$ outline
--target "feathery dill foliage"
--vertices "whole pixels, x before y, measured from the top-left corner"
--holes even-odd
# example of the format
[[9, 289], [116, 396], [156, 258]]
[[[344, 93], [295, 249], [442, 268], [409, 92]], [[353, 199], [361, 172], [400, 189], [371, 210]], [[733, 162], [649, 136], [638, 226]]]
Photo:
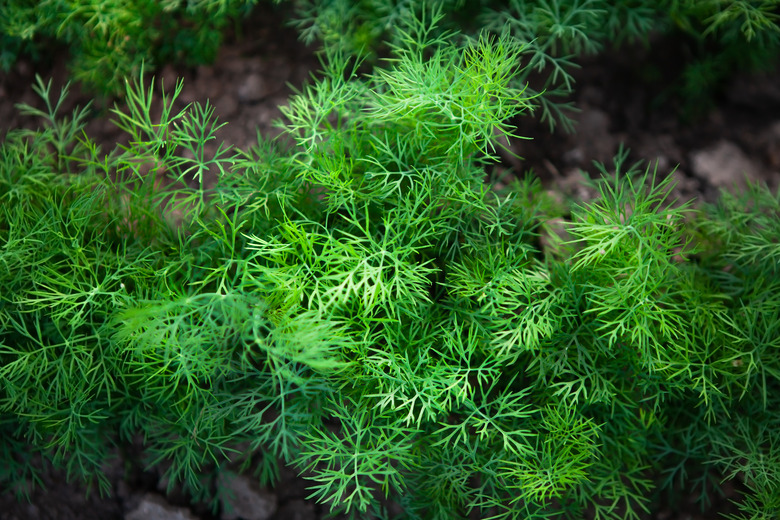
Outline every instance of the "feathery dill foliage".
[[38, 60], [50, 54], [53, 49], [69, 48], [69, 69], [74, 78], [100, 93], [115, 94], [123, 91], [123, 77], [136, 77], [143, 63], [152, 64], [179, 63], [190, 66], [211, 62], [215, 59], [224, 28], [233, 20], [247, 14], [257, 2], [257, 0], [90, 0], [74, 2], [66, 0], [51, 0], [36, 2], [25, 0], [4, 0], [0, 6], [0, 68], [9, 70], [21, 55], [29, 55]]
[[[325, 51], [322, 76], [291, 98], [282, 125], [290, 147], [262, 140], [247, 152], [214, 145], [219, 126], [208, 103], [173, 112], [174, 95], [163, 94], [160, 119], [150, 117], [153, 91], [140, 82], [127, 85], [127, 107], [114, 113], [131, 140], [106, 155], [83, 133], [84, 111], [62, 118], [47, 84], [36, 85], [47, 109], [21, 108], [45, 121], [41, 131], [11, 131], [0, 150], [0, 479], [21, 494], [37, 479], [40, 458], [108, 491], [100, 466], [113, 451], [141, 435], [149, 464], [163, 463], [170, 486], [181, 485], [197, 499], [212, 499], [219, 473], [261, 451], [260, 478], [273, 483], [280, 464], [293, 465], [310, 479], [312, 497], [355, 515], [385, 517], [383, 495], [397, 502], [407, 518], [583, 518], [636, 518], [651, 507], [657, 490], [698, 488], [706, 504], [711, 477], [741, 478], [752, 492], [740, 503], [747, 519], [777, 515], [780, 356], [778, 352], [780, 197], [756, 186], [743, 196], [724, 196], [719, 206], [698, 213], [669, 199], [671, 182], [618, 156], [613, 167], [604, 166], [599, 199], [567, 211], [556, 210], [536, 181], [516, 182], [499, 193], [484, 181], [497, 146], [513, 132], [505, 121], [530, 107], [531, 94], [515, 87], [523, 44], [511, 36], [462, 38], [435, 30], [442, 13], [434, 8], [424, 18], [400, 18], [390, 59], [370, 73], [358, 74], [360, 63], [338, 48]], [[553, 238], [547, 220], [566, 216], [571, 239], [542, 250]], [[204, 171], [218, 174], [217, 187], [206, 189]]]
[[[627, 42], [648, 42], [651, 34], [676, 32], [687, 35], [691, 57], [679, 79], [677, 91], [692, 114], [702, 103], [702, 92], [714, 93], [733, 71], [746, 67], [759, 69], [773, 66], [780, 54], [779, 0], [512, 0], [505, 2], [482, 0], [429, 0], [423, 4], [447, 14], [439, 30], [457, 29], [473, 35], [484, 29], [499, 33], [509, 31], [525, 45], [529, 66], [515, 76], [515, 85], [524, 85], [529, 78], [535, 79], [529, 88], [546, 94], [537, 98], [543, 121], [574, 130], [568, 114], [573, 107], [565, 100], [571, 92], [577, 60], [583, 54], [599, 53], [608, 45], [620, 46]], [[190, 66], [213, 62], [226, 27], [252, 12], [258, 0], [102, 0], [31, 2], [27, 0], [6, 0], [0, 4], [0, 68], [10, 70], [21, 56], [43, 61], [60, 47], [69, 49], [69, 69], [74, 78], [100, 94], [122, 94], [124, 77], [136, 77], [143, 64], [161, 66], [168, 63]], [[420, 4], [406, 0], [288, 0], [294, 14], [290, 24], [298, 28], [302, 39], [308, 44], [317, 43], [374, 61], [404, 39], [396, 29], [411, 11], [420, 11]]]
[[[527, 66], [515, 76], [515, 85], [528, 85], [528, 93], [545, 93], [535, 98], [540, 119], [553, 129], [557, 124], [569, 132], [575, 130], [569, 114], [575, 108], [567, 99], [573, 91], [574, 73], [582, 56], [598, 54], [610, 46], [619, 48], [629, 42], [649, 45], [652, 34], [685, 34], [689, 54], [683, 70], [670, 92], [660, 93], [665, 97], [672, 95], [681, 98], [685, 115], [700, 115], [708, 96], [712, 97], [734, 71], [743, 69], [760, 70], [774, 67], [780, 54], [780, 0], [511, 0], [507, 2], [483, 0], [431, 0], [427, 3], [449, 14], [440, 26], [468, 31], [488, 30], [498, 35], [508, 31], [524, 45]], [[396, 30], [399, 21], [416, 3], [405, 0], [295, 0], [296, 17], [292, 24], [299, 29], [303, 40], [309, 44], [319, 40], [326, 46], [371, 59], [382, 54], [388, 42], [398, 42], [400, 37]]]

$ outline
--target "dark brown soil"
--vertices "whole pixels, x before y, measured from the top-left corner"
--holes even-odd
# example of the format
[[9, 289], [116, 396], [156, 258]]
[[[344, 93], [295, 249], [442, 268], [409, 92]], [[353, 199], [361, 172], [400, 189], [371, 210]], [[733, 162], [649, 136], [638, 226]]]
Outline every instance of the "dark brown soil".
[[[575, 198], [590, 197], [580, 183], [581, 171], [594, 172], [593, 160], [609, 162], [621, 144], [631, 149], [633, 158], [657, 161], [661, 173], [675, 170], [679, 197], [713, 200], [719, 190], [741, 185], [746, 177], [765, 182], [775, 190], [780, 184], [780, 69], [758, 75], [739, 74], [726, 83], [713, 108], [699, 119], [681, 123], [680, 104], [659, 101], [657, 93], [674, 81], [673, 73], [650, 84], [642, 78], [641, 69], [651, 62], [661, 72], [675, 51], [673, 43], [663, 42], [657, 47], [624, 49], [583, 60], [573, 101], [582, 110], [574, 116], [578, 122], [576, 134], [553, 133], [531, 116], [518, 120], [519, 133], [534, 139], [511, 144], [523, 162], [506, 155], [502, 167], [520, 174], [531, 169], [549, 188]], [[220, 133], [223, 141], [244, 149], [256, 141], [256, 134], [273, 135], [272, 121], [281, 116], [277, 106], [285, 103], [292, 86], [300, 87], [318, 64], [312, 49], [299, 44], [295, 31], [284, 26], [285, 13], [263, 6], [244, 24], [241, 37], [231, 36], [214, 64], [187, 70], [167, 66], [157, 73], [169, 87], [178, 77], [185, 81], [180, 103], [210, 100], [221, 120], [230, 122]], [[119, 460], [106, 468], [114, 489], [110, 497], [87, 496], [81, 483], [67, 483], [63, 475], [50, 471], [43, 480], [47, 488], [35, 490], [30, 503], [16, 501], [10, 493], [0, 494], [0, 520], [47, 520], [128, 519], [146, 497], [166, 507], [188, 507], [189, 518], [182, 510], [169, 509], [170, 516], [147, 515], [147, 520], [158, 518], [184, 518], [217, 519], [221, 517], [203, 506], [190, 504], [185, 497], [159, 489], [160, 473], [139, 467], [135, 461]], [[12, 72], [0, 76], [0, 136], [14, 128], [35, 126], [35, 122], [18, 115], [14, 103], [40, 104], [30, 87], [36, 73], [54, 78], [55, 92], [65, 79], [64, 52], [45, 67], [21, 60]], [[285, 469], [282, 483], [272, 492], [276, 512], [269, 518], [311, 520], [324, 516], [325, 508], [306, 501], [306, 483]], [[735, 509], [728, 501], [736, 494], [732, 484], [721, 487], [724, 494], [704, 513], [686, 499], [674, 506], [665, 506], [646, 517], [661, 520], [705, 520]], [[98, 105], [87, 132], [109, 145], [124, 139]], [[83, 104], [91, 98], [75, 89], [70, 104]], [[714, 162], [719, 166], [717, 172], [706, 166]]]

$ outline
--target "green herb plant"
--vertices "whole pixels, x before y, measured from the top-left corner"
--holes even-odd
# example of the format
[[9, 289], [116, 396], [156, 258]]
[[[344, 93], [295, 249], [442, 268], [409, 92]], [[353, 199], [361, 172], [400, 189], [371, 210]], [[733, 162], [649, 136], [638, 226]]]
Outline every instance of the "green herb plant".
[[[542, 1], [432, 0], [420, 3], [394, 0], [296, 0], [289, 3], [294, 14], [289, 23], [299, 29], [302, 40], [310, 44], [315, 42], [373, 62], [403, 42], [402, 21], [423, 11], [426, 4], [448, 14], [440, 23], [440, 31], [454, 29], [474, 35], [484, 29], [500, 34], [506, 30], [525, 45], [527, 65], [515, 77], [515, 88], [533, 79], [529, 92], [546, 93], [536, 98], [541, 118], [552, 127], [560, 123], [568, 132], [573, 130], [569, 112], [574, 108], [567, 100], [572, 91], [577, 60], [585, 54], [597, 54], [610, 45], [618, 47], [635, 41], [648, 45], [653, 34], [681, 33], [687, 36], [690, 57], [679, 79], [679, 91], [690, 113], [702, 104], [702, 92], [713, 94], [735, 70], [771, 68], [777, 61], [780, 44], [779, 0], [617, 0], [546, 0]], [[98, 94], [122, 94], [124, 77], [137, 77], [143, 63], [150, 67], [172, 64], [191, 66], [214, 62], [225, 28], [250, 13], [258, 0], [90, 0], [85, 2], [9, 0], [0, 5], [0, 69], [10, 70], [21, 56], [31, 57], [34, 61], [45, 61], [59, 48], [69, 48], [69, 69], [73, 77]]]
[[[659, 93], [659, 102], [672, 96], [681, 98], [685, 117], [695, 117], [710, 107], [707, 103], [735, 72], [771, 69], [776, 66], [780, 50], [780, 2], [776, 0], [618, 0], [544, 0], [540, 1], [512, 0], [506, 2], [479, 0], [432, 0], [427, 3], [448, 14], [442, 24], [470, 33], [488, 30], [496, 34], [509, 32], [525, 46], [525, 68], [515, 76], [516, 85], [528, 85], [528, 92], [545, 93], [536, 98], [540, 119], [553, 129], [557, 124], [567, 131], [574, 131], [571, 111], [577, 109], [569, 101], [575, 81], [575, 73], [583, 56], [598, 54], [609, 48], [624, 48], [629, 44], [650, 45], [664, 35], [681, 35], [685, 41], [685, 62], [670, 91]], [[389, 0], [297, 0], [293, 24], [300, 29], [302, 39], [308, 43], [320, 41], [326, 46], [372, 59], [381, 54], [389, 42], [397, 42], [399, 20], [421, 6], [412, 2]], [[663, 66], [669, 67], [668, 55]]]
[[[384, 65], [362, 74], [360, 61], [339, 49], [325, 50], [322, 75], [292, 97], [284, 109], [283, 138], [239, 151], [216, 145], [219, 126], [208, 103], [171, 110], [178, 91], [163, 93], [160, 119], [150, 117], [154, 91], [141, 80], [126, 85], [126, 107], [115, 109], [116, 123], [130, 135], [128, 143], [105, 153], [83, 132], [83, 110], [63, 118], [47, 83], [36, 84], [47, 108], [20, 107], [44, 121], [41, 131], [12, 131], [0, 151], [0, 482], [22, 494], [38, 479], [41, 460], [110, 491], [100, 466], [120, 448], [141, 437], [148, 467], [163, 467], [166, 481], [219, 508], [218, 477], [237, 462], [256, 463], [260, 481], [276, 483], [280, 465], [294, 466], [310, 483], [311, 498], [360, 518], [389, 518], [388, 499], [408, 518], [624, 518], [640, 518], [664, 493], [698, 488], [703, 506], [710, 498], [712, 479], [740, 479], [748, 491], [739, 504], [744, 519], [778, 516], [779, 329], [780, 196], [758, 186], [703, 210], [670, 199], [671, 179], [620, 154], [602, 170], [598, 199], [561, 208], [531, 176], [497, 191], [490, 166], [513, 129], [506, 121], [532, 107], [534, 96], [514, 86], [525, 45], [510, 35], [461, 38], [435, 30], [443, 15], [433, 8], [423, 18], [406, 17]], [[565, 219], [568, 238], [559, 238], [554, 221]]]
[[148, 66], [172, 63], [193, 66], [212, 62], [215, 58], [226, 26], [249, 13], [257, 0], [188, 0], [89, 0], [74, 2], [63, 0], [30, 1], [26, 0], [8, 0], [0, 4], [0, 68], [9, 70], [21, 55], [28, 55], [37, 60], [43, 60], [57, 48], [69, 48], [69, 70], [73, 78], [99, 94], [114, 94], [124, 92], [124, 77], [137, 77], [144, 62]]

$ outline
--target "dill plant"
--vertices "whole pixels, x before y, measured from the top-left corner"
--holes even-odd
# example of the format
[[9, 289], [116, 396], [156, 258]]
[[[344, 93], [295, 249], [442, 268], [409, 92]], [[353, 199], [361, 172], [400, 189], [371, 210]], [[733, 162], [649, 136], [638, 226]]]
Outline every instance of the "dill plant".
[[0, 6], [0, 67], [9, 70], [20, 56], [28, 55], [37, 60], [45, 60], [56, 46], [69, 48], [69, 73], [93, 91], [103, 94], [123, 93], [123, 78], [137, 76], [142, 65], [176, 63], [192, 66], [214, 61], [225, 28], [229, 23], [249, 13], [257, 0], [131, 0], [88, 0], [77, 2], [62, 0], [47, 0], [39, 2], [24, 0], [6, 0]]
[[[711, 477], [741, 478], [751, 491], [741, 504], [745, 519], [777, 515], [778, 329], [779, 196], [757, 186], [699, 212], [669, 199], [672, 181], [619, 155], [602, 172], [595, 201], [559, 208], [530, 176], [497, 192], [491, 185], [495, 150], [514, 133], [506, 120], [531, 108], [534, 95], [513, 86], [527, 47], [510, 35], [467, 38], [434, 30], [443, 15], [434, 8], [423, 17], [404, 16], [386, 64], [363, 74], [358, 61], [340, 48], [325, 51], [322, 75], [291, 98], [281, 123], [287, 143], [262, 139], [252, 149], [204, 152], [220, 126], [208, 104], [171, 110], [180, 86], [162, 97], [161, 117], [151, 118], [152, 90], [141, 81], [126, 84], [126, 107], [115, 109], [116, 122], [131, 138], [105, 155], [83, 131], [84, 111], [63, 118], [47, 83], [36, 84], [47, 109], [21, 108], [44, 119], [41, 131], [11, 131], [0, 150], [0, 378], [1, 482], [23, 493], [40, 469], [36, 457], [109, 490], [100, 465], [119, 447], [141, 437], [148, 466], [162, 467], [169, 486], [181, 485], [197, 500], [214, 499], [217, 477], [233, 463], [260, 454], [259, 478], [274, 483], [280, 464], [295, 466], [310, 482], [312, 498], [359, 517], [387, 517], [383, 496], [396, 502], [406, 518], [583, 518], [639, 518], [659, 491], [698, 488], [705, 504]], [[554, 241], [551, 220], [565, 217], [570, 239]], [[205, 171], [218, 175], [216, 187], [206, 189]]]
[[[528, 92], [545, 93], [536, 98], [540, 119], [553, 129], [557, 124], [567, 131], [575, 131], [569, 114], [576, 109], [569, 101], [579, 60], [585, 55], [594, 55], [610, 48], [623, 48], [628, 44], [650, 45], [653, 35], [684, 35], [688, 54], [682, 72], [675, 79], [669, 92], [659, 92], [659, 98], [681, 97], [684, 116], [701, 115], [702, 107], [709, 108], [703, 101], [712, 97], [735, 72], [773, 69], [776, 65], [780, 48], [780, 3], [776, 0], [616, 0], [511, 0], [507, 2], [480, 0], [435, 0], [426, 3], [448, 14], [440, 30], [450, 27], [472, 33], [487, 29], [497, 34], [508, 31], [526, 46], [527, 66], [515, 76], [516, 85], [527, 85]], [[296, 13], [291, 23], [299, 29], [302, 39], [309, 44], [319, 40], [324, 45], [373, 60], [400, 37], [395, 30], [400, 20], [411, 11], [419, 10], [418, 4], [404, 0], [298, 0], [293, 2]]]
[[[780, 38], [777, 0], [620, 0], [545, 0], [541, 1], [431, 0], [426, 4], [448, 14], [440, 23], [440, 30], [456, 29], [473, 35], [484, 29], [498, 33], [509, 31], [527, 47], [528, 66], [516, 75], [516, 86], [534, 80], [530, 87], [547, 95], [537, 97], [542, 119], [552, 127], [559, 123], [568, 131], [574, 130], [567, 114], [574, 107], [566, 101], [572, 90], [577, 60], [584, 54], [596, 54], [611, 45], [617, 48], [632, 41], [648, 44], [652, 33], [677, 33], [687, 35], [692, 56], [676, 83], [689, 111], [695, 110], [695, 103], [701, 104], [701, 92], [713, 93], [735, 70], [771, 68], [777, 61]], [[136, 76], [145, 62], [148, 67], [171, 63], [192, 66], [213, 62], [226, 26], [251, 13], [258, 0], [90, 0], [76, 3], [59, 0], [39, 2], [9, 0], [0, 5], [0, 68], [9, 71], [22, 55], [44, 62], [57, 45], [69, 48], [69, 69], [73, 77], [100, 94], [123, 94], [123, 78]], [[307, 44], [315, 43], [375, 62], [404, 38], [396, 29], [410, 13], [420, 13], [423, 3], [397, 0], [301, 0], [273, 2], [290, 4], [291, 21]]]

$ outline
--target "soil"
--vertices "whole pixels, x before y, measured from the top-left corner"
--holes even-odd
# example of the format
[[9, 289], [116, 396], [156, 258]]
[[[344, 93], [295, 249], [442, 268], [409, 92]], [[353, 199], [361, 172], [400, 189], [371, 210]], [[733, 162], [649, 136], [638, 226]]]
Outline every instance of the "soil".
[[[533, 138], [512, 143], [511, 150], [523, 158], [522, 162], [506, 153], [501, 166], [515, 174], [532, 170], [548, 188], [581, 200], [592, 196], [582, 185], [582, 175], [597, 171], [591, 161], [609, 162], [621, 144], [632, 150], [631, 158], [657, 161], [659, 173], [674, 172], [679, 198], [713, 201], [719, 190], [744, 185], [745, 179], [764, 182], [776, 191], [780, 183], [780, 68], [760, 74], [735, 74], [715, 99], [714, 107], [698, 118], [683, 123], [679, 103], [659, 100], [657, 93], [674, 84], [673, 74], [648, 82], [641, 73], [649, 64], [662, 72], [670, 68], [669, 57], [676, 54], [675, 42], [661, 41], [647, 48], [630, 46], [582, 60], [572, 101], [582, 110], [574, 115], [577, 125], [575, 133], [552, 132], [535, 118], [527, 116], [516, 121], [519, 134]], [[245, 150], [261, 135], [277, 135], [271, 122], [281, 116], [278, 107], [286, 102], [291, 86], [300, 87], [319, 65], [313, 49], [300, 44], [295, 31], [284, 26], [285, 8], [261, 5], [236, 35], [230, 36], [214, 65], [186, 69], [167, 66], [156, 73], [169, 88], [180, 77], [184, 83], [180, 103], [211, 101], [220, 120], [230, 123], [219, 132], [221, 140]], [[306, 500], [306, 483], [286, 468], [276, 489], [260, 489], [247, 480], [236, 479], [231, 486], [236, 495], [244, 496], [250, 505], [244, 514], [236, 504], [234, 513], [214, 512], [201, 504], [193, 504], [175, 490], [169, 493], [160, 484], [160, 472], [142, 468], [138, 461], [121, 458], [105, 468], [113, 489], [109, 498], [87, 493], [81, 483], [68, 483], [62, 474], [49, 470], [44, 477], [45, 490], [37, 487], [29, 502], [17, 502], [11, 493], [0, 494], [0, 520], [50, 519], [54, 520], [187, 518], [209, 520], [246, 518], [312, 520], [325, 516], [326, 508]], [[0, 137], [12, 128], [35, 127], [37, 123], [19, 115], [13, 104], [21, 102], [41, 106], [31, 87], [35, 74], [53, 78], [55, 93], [65, 81], [65, 51], [46, 64], [20, 61], [12, 71], [0, 76]], [[661, 520], [705, 520], [735, 510], [729, 500], [737, 495], [738, 483], [721, 486], [721, 494], [705, 512], [688, 500], [658, 508], [645, 518]], [[126, 138], [111, 123], [106, 109], [96, 106], [86, 132], [109, 146]], [[75, 87], [66, 107], [85, 104], [92, 98]]]

